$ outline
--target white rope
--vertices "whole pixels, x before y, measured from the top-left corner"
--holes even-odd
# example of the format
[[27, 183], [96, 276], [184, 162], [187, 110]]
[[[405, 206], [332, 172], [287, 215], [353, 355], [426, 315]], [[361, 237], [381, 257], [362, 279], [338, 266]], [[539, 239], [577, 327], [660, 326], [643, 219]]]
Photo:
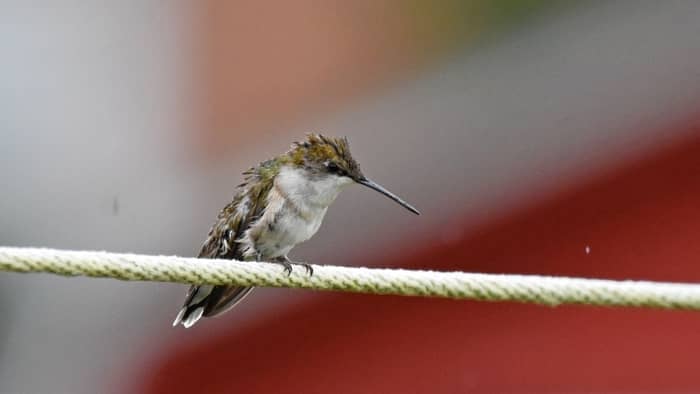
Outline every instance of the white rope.
[[620, 281], [543, 276], [488, 274], [364, 268], [314, 265], [314, 274], [310, 277], [303, 267], [296, 267], [291, 275], [287, 275], [280, 265], [268, 263], [127, 254], [81, 251], [66, 251], [38, 248], [0, 247], [0, 271], [28, 273], [49, 273], [67, 276], [86, 276], [130, 280], [225, 285], [283, 287], [379, 294], [386, 294], [494, 301], [515, 301], [549, 305], [578, 304], [700, 310], [700, 285], [638, 281]]

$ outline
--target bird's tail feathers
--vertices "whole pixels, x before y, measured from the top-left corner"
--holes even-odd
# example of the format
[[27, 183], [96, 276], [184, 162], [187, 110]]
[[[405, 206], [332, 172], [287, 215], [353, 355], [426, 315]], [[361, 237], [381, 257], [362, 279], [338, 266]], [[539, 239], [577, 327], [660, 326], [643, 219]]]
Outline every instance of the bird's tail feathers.
[[230, 309], [237, 304], [247, 295], [252, 291], [253, 287], [238, 287], [220, 286], [203, 285], [199, 286], [192, 286], [189, 291], [185, 302], [178, 314], [173, 322], [174, 327], [181, 323], [186, 329], [195, 324], [202, 317], [213, 317]]

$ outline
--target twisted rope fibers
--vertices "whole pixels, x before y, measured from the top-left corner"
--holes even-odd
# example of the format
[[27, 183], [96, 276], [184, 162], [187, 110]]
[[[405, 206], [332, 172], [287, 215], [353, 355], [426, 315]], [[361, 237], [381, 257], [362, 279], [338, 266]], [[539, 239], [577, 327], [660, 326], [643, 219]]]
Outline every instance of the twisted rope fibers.
[[242, 262], [230, 260], [219, 260], [86, 251], [69, 251], [41, 248], [0, 247], [0, 271], [24, 273], [48, 273], [66, 276], [82, 276], [108, 278], [131, 281], [149, 281], [200, 284], [299, 288], [309, 289], [410, 296], [437, 297], [486, 301], [512, 301], [554, 306], [562, 304], [573, 304], [700, 310], [700, 285], [641, 281], [620, 281], [546, 276], [426, 271], [313, 265], [314, 273], [311, 277], [299, 266], [288, 276], [280, 265], [261, 262]]

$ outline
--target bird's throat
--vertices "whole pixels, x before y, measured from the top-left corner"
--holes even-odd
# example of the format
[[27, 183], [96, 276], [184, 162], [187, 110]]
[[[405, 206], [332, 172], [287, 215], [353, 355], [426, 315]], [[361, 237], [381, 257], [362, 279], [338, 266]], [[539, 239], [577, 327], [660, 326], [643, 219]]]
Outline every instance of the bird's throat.
[[275, 179], [275, 185], [290, 202], [301, 209], [327, 208], [333, 202], [344, 187], [352, 183], [349, 178], [332, 175], [312, 175], [306, 170], [287, 166], [283, 166]]

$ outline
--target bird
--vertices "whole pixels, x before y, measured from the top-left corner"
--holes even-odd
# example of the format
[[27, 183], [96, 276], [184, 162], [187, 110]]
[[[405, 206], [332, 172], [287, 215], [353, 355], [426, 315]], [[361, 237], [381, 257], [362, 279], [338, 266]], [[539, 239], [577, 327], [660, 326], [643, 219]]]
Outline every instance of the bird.
[[[287, 274], [291, 274], [294, 265], [303, 266], [309, 275], [313, 275], [313, 269], [309, 264], [292, 262], [287, 256], [294, 246], [311, 238], [318, 230], [329, 207], [343, 189], [352, 184], [360, 184], [381, 193], [415, 214], [420, 214], [417, 209], [383, 187], [365, 176], [351, 153], [347, 138], [330, 137], [320, 134], [308, 133], [305, 140], [293, 143], [288, 151], [243, 172], [243, 182], [236, 187], [232, 201], [221, 210], [200, 250], [198, 257], [202, 258], [268, 262], [280, 264]], [[181, 324], [187, 329], [204, 317], [215, 317], [229, 310], [240, 302], [252, 291], [253, 287], [217, 285], [192, 285], [189, 290], [183, 305], [173, 323], [173, 327]]]

